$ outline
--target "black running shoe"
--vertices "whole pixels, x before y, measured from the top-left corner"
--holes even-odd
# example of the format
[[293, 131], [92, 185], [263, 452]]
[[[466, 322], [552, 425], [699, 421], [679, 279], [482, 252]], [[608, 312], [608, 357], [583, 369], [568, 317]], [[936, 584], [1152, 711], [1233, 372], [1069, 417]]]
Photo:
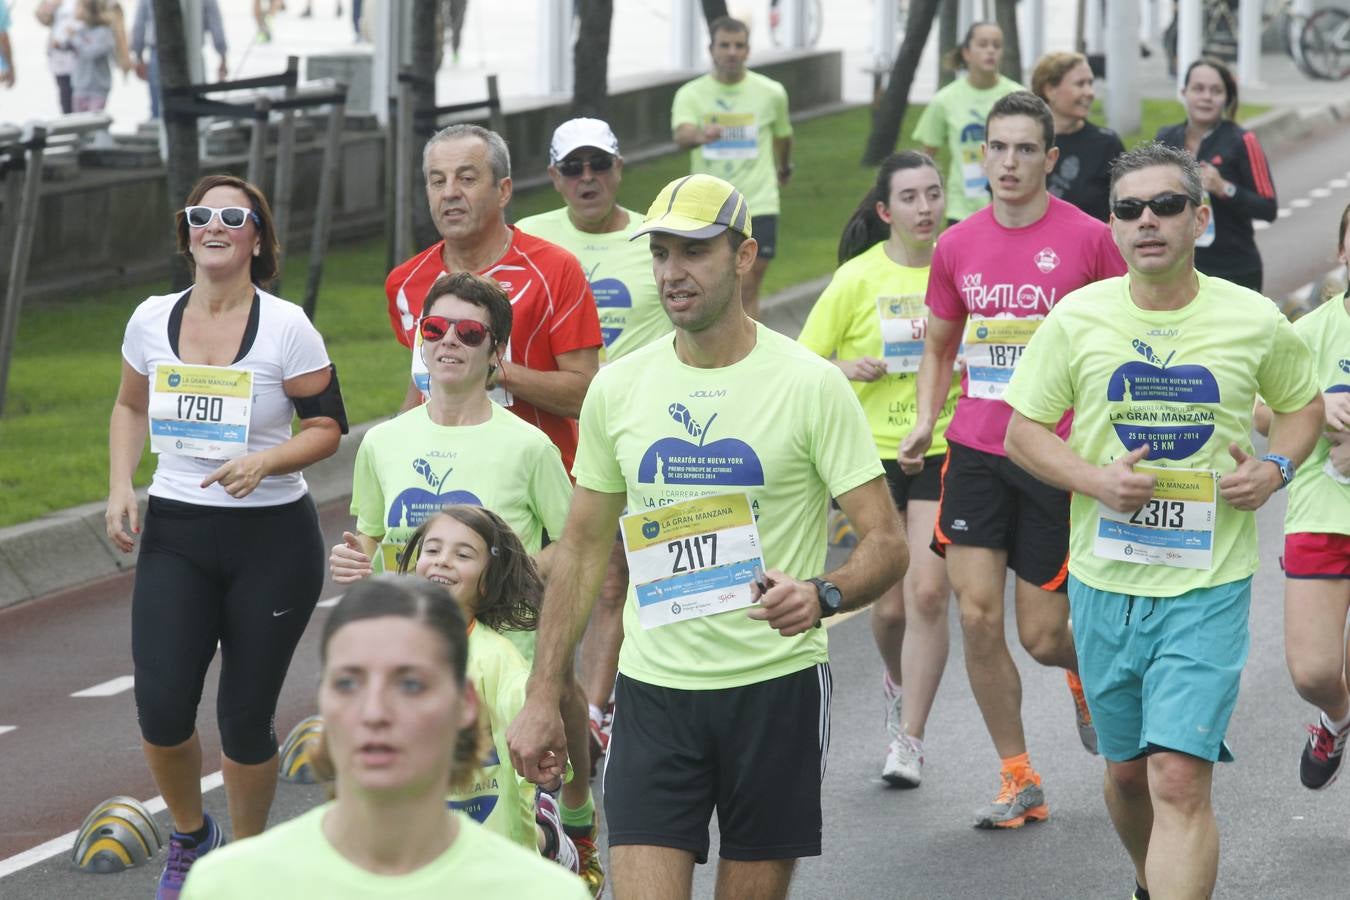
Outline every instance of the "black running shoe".
[[1305, 787], [1314, 790], [1324, 789], [1336, 780], [1342, 762], [1349, 729], [1338, 734], [1329, 727], [1323, 715], [1316, 724], [1307, 726], [1309, 738], [1304, 748], [1300, 765], [1300, 780]]

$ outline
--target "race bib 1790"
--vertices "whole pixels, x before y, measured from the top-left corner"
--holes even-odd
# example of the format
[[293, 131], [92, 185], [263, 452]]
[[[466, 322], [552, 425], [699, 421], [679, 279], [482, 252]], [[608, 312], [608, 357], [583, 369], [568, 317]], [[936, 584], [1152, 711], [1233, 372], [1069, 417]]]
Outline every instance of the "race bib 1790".
[[252, 400], [252, 371], [224, 367], [173, 364], [154, 366], [148, 412], [152, 452], [219, 460], [238, 458], [246, 453]]

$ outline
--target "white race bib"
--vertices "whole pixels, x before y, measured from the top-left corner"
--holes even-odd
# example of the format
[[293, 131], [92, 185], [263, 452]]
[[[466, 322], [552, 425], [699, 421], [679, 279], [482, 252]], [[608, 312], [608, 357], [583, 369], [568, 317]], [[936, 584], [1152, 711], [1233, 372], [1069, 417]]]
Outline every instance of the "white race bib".
[[703, 145], [703, 157], [708, 160], [752, 160], [758, 157], [758, 131], [754, 113], [715, 113], [707, 116], [704, 121], [705, 125], [719, 126], [722, 130], [720, 137], [716, 140]]
[[[429, 373], [423, 355], [423, 342], [419, 329], [414, 329], [414, 344], [412, 352], [411, 375], [413, 381], [425, 400], [430, 397], [429, 382]], [[489, 398], [494, 402], [504, 407], [508, 407], [514, 402], [514, 398], [501, 384], [489, 390]], [[502, 359], [508, 363], [511, 359], [511, 350], [508, 342], [502, 354]]]
[[152, 452], [217, 460], [233, 459], [246, 454], [252, 401], [252, 371], [224, 367], [171, 364], [155, 366], [152, 374], [148, 413]]
[[916, 373], [919, 369], [924, 347], [924, 339], [926, 334], [927, 312], [922, 293], [896, 296], [879, 296], [877, 302], [881, 325], [882, 343], [882, 357], [889, 373]]
[[986, 399], [1002, 399], [1016, 366], [1032, 336], [1044, 319], [1009, 318], [1003, 319], [973, 318], [967, 324], [964, 340], [964, 353], [968, 375], [967, 394], [972, 397]]
[[751, 589], [756, 569], [763, 569], [761, 544], [747, 494], [737, 493], [695, 498], [646, 512], [623, 516], [621, 534], [638, 605], [639, 622], [646, 629], [744, 608], [753, 604]]
[[1137, 465], [1134, 470], [1154, 475], [1156, 480], [1154, 496], [1134, 513], [1119, 513], [1100, 503], [1093, 553], [1100, 558], [1146, 565], [1159, 565], [1206, 570], [1212, 568], [1213, 540], [1216, 513], [1217, 473], [1211, 470], [1189, 469], [1158, 469]]
[[961, 169], [964, 195], [969, 199], [987, 202], [990, 198], [988, 177], [983, 165], [980, 146], [976, 145], [972, 148], [962, 149]]

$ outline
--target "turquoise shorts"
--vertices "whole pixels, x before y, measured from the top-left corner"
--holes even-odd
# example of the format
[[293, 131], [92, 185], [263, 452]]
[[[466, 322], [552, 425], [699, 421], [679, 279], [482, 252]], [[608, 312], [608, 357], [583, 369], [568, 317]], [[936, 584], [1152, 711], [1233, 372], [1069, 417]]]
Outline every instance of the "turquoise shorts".
[[1251, 578], [1164, 598], [1128, 595], [1094, 589], [1069, 575], [1068, 592], [1081, 681], [1097, 733], [1099, 751], [1108, 760], [1121, 763], [1155, 750], [1179, 751], [1212, 762], [1233, 760], [1223, 739], [1237, 700], [1241, 673], [1248, 655]]

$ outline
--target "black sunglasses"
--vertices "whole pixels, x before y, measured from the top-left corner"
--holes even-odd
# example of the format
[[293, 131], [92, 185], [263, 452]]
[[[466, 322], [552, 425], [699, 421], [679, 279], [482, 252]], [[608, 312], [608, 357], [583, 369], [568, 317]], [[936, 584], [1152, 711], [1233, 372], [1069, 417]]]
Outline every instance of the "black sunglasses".
[[560, 174], [566, 177], [578, 177], [583, 174], [585, 166], [588, 165], [593, 173], [597, 174], [608, 171], [614, 167], [614, 157], [608, 154], [595, 154], [584, 159], [578, 158], [568, 158], [557, 163], [557, 168]]
[[1164, 193], [1148, 200], [1133, 198], [1118, 199], [1112, 204], [1111, 209], [1116, 218], [1123, 220], [1135, 220], [1141, 216], [1145, 207], [1149, 208], [1158, 217], [1170, 217], [1180, 214], [1191, 199], [1184, 193]]

